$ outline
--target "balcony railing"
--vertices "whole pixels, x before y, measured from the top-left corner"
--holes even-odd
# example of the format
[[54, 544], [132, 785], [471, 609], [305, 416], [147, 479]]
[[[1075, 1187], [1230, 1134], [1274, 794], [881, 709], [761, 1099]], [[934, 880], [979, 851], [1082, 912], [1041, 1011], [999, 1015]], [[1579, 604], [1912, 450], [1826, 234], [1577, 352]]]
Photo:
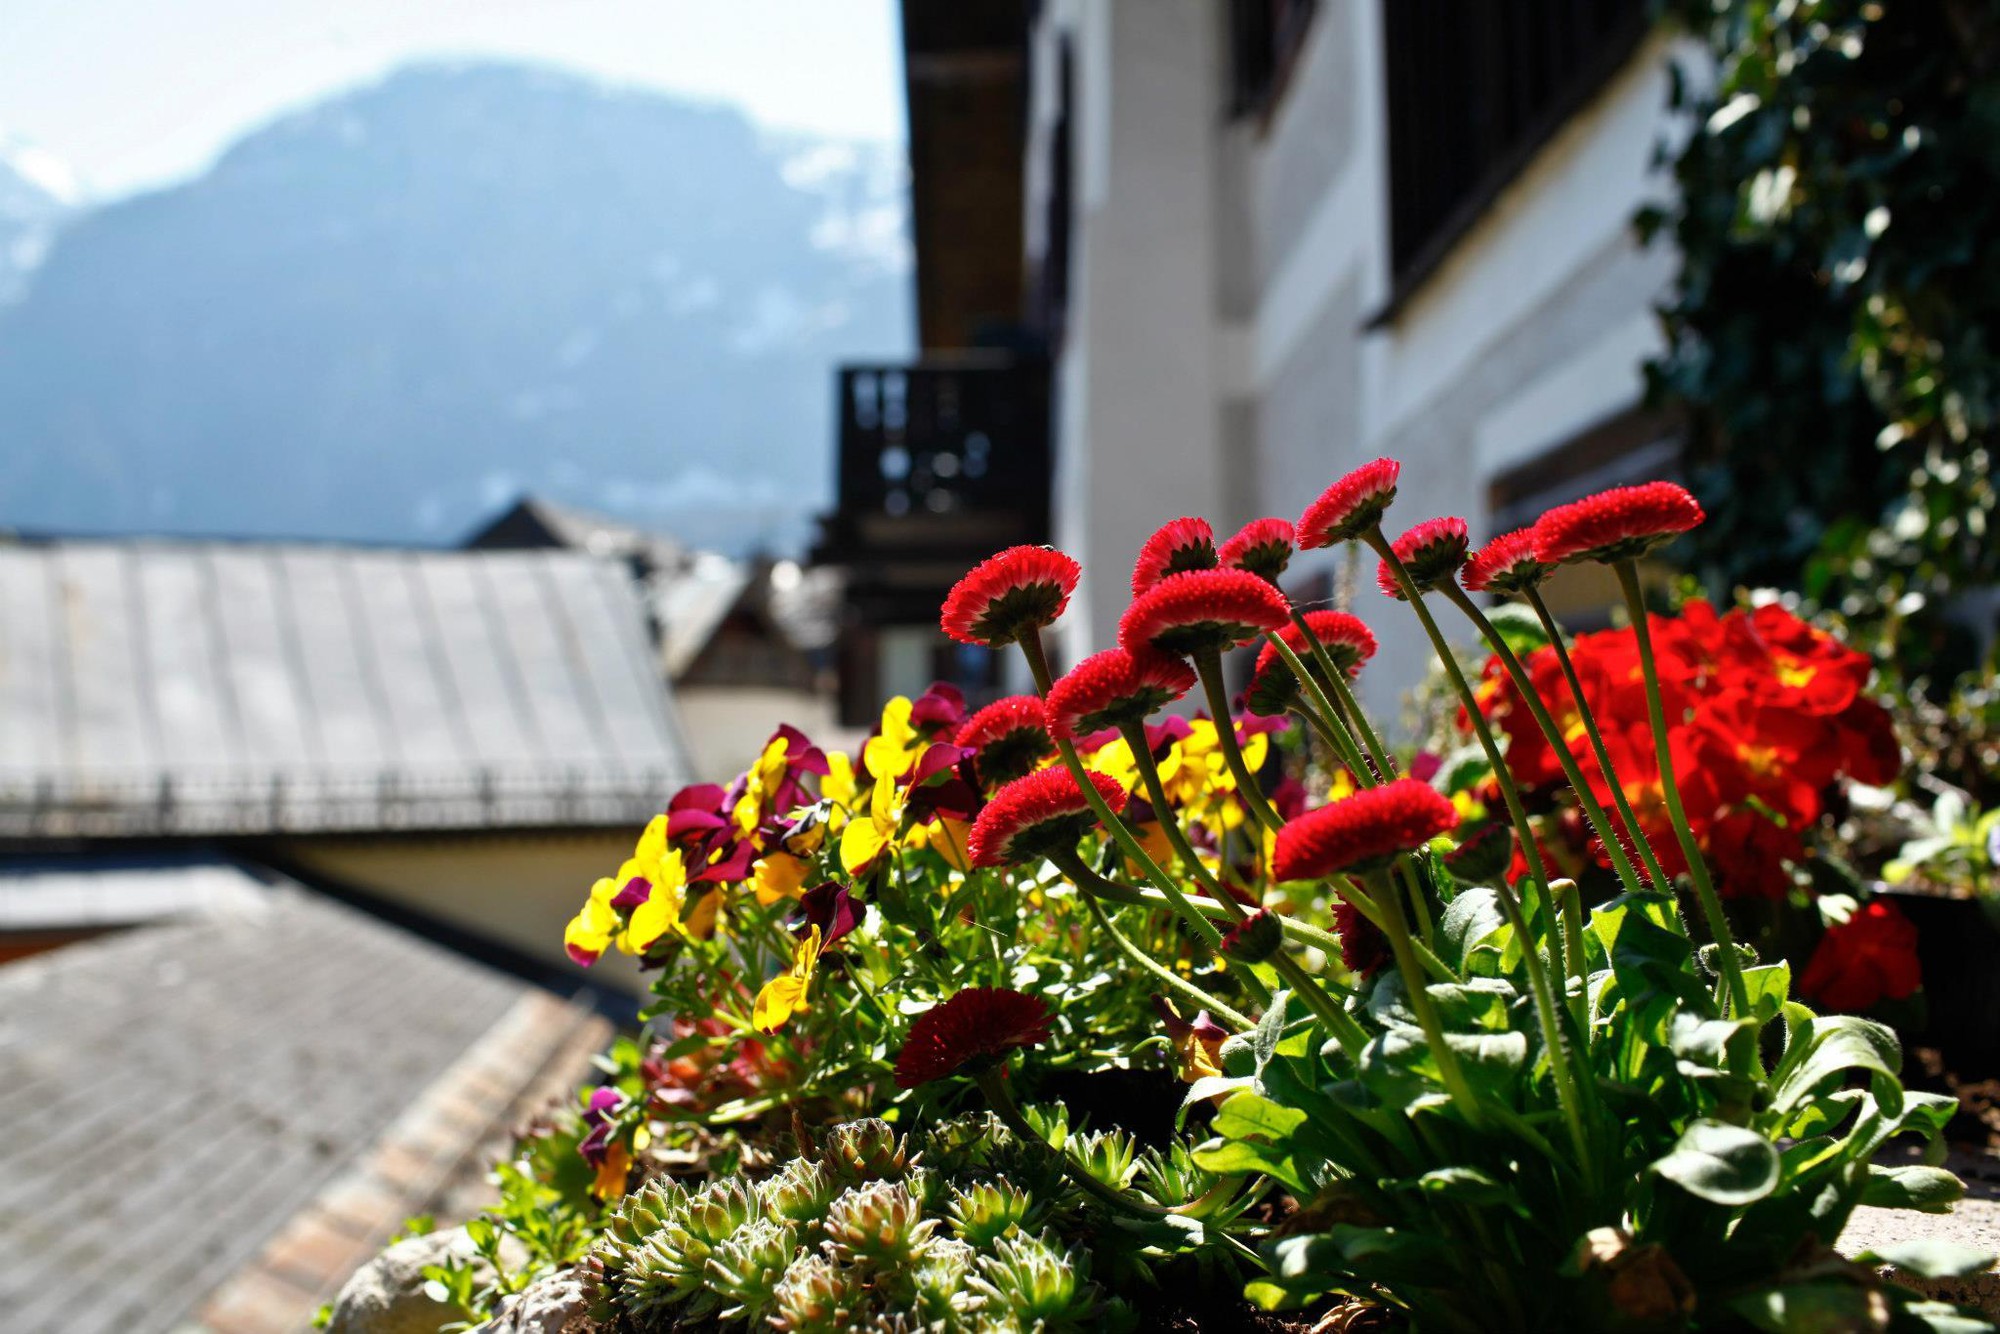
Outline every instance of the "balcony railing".
[[839, 451], [838, 510], [824, 521], [818, 559], [851, 568], [850, 587], [877, 582], [906, 585], [936, 581], [928, 566], [959, 567], [1007, 544], [1047, 541], [1051, 474], [1047, 363], [1002, 352], [969, 352], [902, 365], [853, 365], [839, 371]]

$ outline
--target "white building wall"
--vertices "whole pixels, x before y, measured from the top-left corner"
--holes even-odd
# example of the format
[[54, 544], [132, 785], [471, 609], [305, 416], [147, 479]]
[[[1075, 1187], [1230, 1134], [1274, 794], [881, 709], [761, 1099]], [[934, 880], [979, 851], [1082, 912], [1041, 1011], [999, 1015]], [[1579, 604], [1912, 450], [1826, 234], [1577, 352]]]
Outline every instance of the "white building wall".
[[[1440, 513], [1460, 513], [1485, 537], [1491, 479], [1634, 405], [1642, 389], [1641, 364], [1659, 345], [1651, 309], [1670, 275], [1670, 257], [1639, 250], [1629, 224], [1639, 204], [1665, 187], [1649, 168], [1665, 124], [1667, 42], [1654, 38], [1544, 148], [1389, 322], [1369, 328], [1390, 298], [1387, 153], [1379, 0], [1324, 0], [1278, 104], [1260, 122], [1225, 118], [1223, 7], [1189, 0], [1062, 0], [1046, 7], [1036, 44], [1036, 85], [1050, 88], [1061, 37], [1075, 49], [1077, 181], [1069, 335], [1058, 357], [1058, 542], [1085, 563], [1085, 582], [1064, 648], [1072, 656], [1112, 641], [1133, 553], [1156, 524], [1182, 513], [1206, 514], [1221, 533], [1260, 513], [1295, 517], [1335, 475], [1381, 453], [1403, 459], [1406, 481], [1391, 529]], [[1368, 559], [1354, 608], [1378, 628], [1385, 648], [1365, 687], [1375, 712], [1391, 717], [1429, 658], [1413, 619], [1375, 593]], [[1029, 214], [1039, 216], [1047, 172], [1031, 169]], [[1313, 552], [1294, 566], [1307, 574], [1330, 558]], [[1053, 102], [1038, 97], [1037, 120], [1053, 116]]]

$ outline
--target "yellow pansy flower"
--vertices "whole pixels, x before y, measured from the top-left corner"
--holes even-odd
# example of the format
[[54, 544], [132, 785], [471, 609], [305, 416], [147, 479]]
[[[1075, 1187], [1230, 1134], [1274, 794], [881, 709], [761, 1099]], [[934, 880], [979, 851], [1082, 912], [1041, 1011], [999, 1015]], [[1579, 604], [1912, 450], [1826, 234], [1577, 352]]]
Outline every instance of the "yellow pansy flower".
[[757, 862], [747, 883], [754, 893], [758, 903], [767, 906], [787, 898], [797, 898], [802, 891], [808, 868], [806, 862], [784, 851], [771, 851]]
[[572, 960], [585, 967], [594, 963], [611, 944], [620, 927], [618, 914], [610, 905], [618, 889], [618, 882], [605, 876], [594, 883], [581, 910], [566, 925], [563, 938], [566, 952]]
[[862, 759], [865, 767], [878, 784], [886, 780], [900, 780], [913, 768], [925, 746], [924, 739], [911, 720], [912, 701], [904, 696], [896, 696], [885, 705], [878, 733], [865, 743]]
[[770, 979], [760, 990], [753, 1005], [753, 1026], [761, 1032], [775, 1033], [797, 1012], [808, 1007], [808, 995], [822, 946], [821, 928], [815, 923], [803, 939], [799, 940], [791, 969]]
[[842, 831], [840, 853], [843, 868], [851, 875], [857, 874], [873, 863], [894, 839], [901, 822], [905, 795], [892, 778], [878, 775], [869, 800], [867, 811], [848, 822]]

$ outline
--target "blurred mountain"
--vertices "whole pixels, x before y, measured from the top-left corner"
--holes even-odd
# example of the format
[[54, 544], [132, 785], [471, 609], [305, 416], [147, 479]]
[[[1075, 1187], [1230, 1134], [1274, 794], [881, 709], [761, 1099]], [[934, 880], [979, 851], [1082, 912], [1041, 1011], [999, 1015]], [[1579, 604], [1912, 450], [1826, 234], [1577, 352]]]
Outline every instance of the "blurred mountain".
[[57, 225], [69, 208], [66, 173], [44, 153], [27, 146], [0, 137], [0, 303], [6, 303], [19, 295], [30, 272], [41, 262]]
[[900, 151], [768, 135], [736, 113], [517, 65], [422, 66], [272, 124], [239, 142], [201, 179], [70, 218], [0, 328], [0, 524], [36, 529], [192, 532], [400, 541], [450, 540], [523, 491], [665, 528], [698, 545], [795, 547], [832, 492], [832, 363], [906, 353], [912, 342]]

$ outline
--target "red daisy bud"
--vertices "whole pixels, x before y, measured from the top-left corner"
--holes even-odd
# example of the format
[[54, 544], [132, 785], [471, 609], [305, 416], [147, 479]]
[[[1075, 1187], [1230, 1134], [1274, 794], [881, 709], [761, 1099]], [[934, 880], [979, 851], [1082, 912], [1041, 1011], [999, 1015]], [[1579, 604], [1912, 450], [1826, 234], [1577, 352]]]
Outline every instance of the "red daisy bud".
[[1218, 559], [1223, 567], [1244, 569], [1275, 584], [1288, 565], [1294, 549], [1295, 529], [1289, 521], [1279, 518], [1262, 518], [1251, 521], [1219, 548]]
[[1392, 959], [1392, 952], [1388, 939], [1366, 916], [1345, 899], [1337, 899], [1334, 905], [1334, 929], [1340, 943], [1342, 962], [1355, 976], [1365, 979], [1372, 977]]
[[1535, 528], [1523, 528], [1491, 539], [1474, 553], [1466, 563], [1460, 577], [1463, 587], [1470, 592], [1520, 593], [1538, 584], [1555, 566], [1541, 561]]
[[[1424, 521], [1412, 527], [1392, 543], [1392, 549], [1420, 591], [1438, 587], [1451, 581], [1465, 562], [1469, 547], [1469, 531], [1465, 520], [1455, 517], [1441, 517]], [[1401, 599], [1404, 593], [1388, 561], [1378, 562], [1378, 585], [1385, 595]]]
[[1154, 712], [1186, 694], [1196, 683], [1196, 675], [1183, 660], [1149, 652], [1135, 655], [1114, 647], [1086, 658], [1053, 684], [1044, 706], [1050, 733], [1058, 739], [1069, 739], [1144, 720]]
[[1459, 816], [1450, 801], [1424, 782], [1405, 778], [1363, 791], [1309, 812], [1285, 824], [1277, 834], [1273, 862], [1273, 876], [1280, 881], [1316, 879], [1343, 872], [1375, 870], [1398, 854], [1413, 850], [1457, 826]]
[[[1069, 769], [1058, 767], [1038, 770], [1003, 786], [981, 812], [967, 838], [967, 848], [971, 861], [978, 866], [1016, 865], [1070, 849], [1096, 824], [1096, 816]], [[1127, 795], [1113, 778], [1091, 771], [1088, 776], [1113, 813], [1122, 809]]]
[[954, 744], [976, 751], [975, 765], [981, 782], [988, 786], [1002, 785], [1033, 771], [1041, 761], [1056, 752], [1047, 728], [1042, 700], [1032, 695], [1004, 697], [976, 712], [959, 730]]
[[1249, 642], [1265, 631], [1278, 629], [1289, 621], [1289, 603], [1272, 585], [1245, 570], [1213, 569], [1170, 575], [1132, 602], [1121, 619], [1118, 638], [1121, 647], [1134, 654], [1150, 650], [1184, 658], [1203, 651], [1220, 650]]
[[1496, 821], [1481, 825], [1460, 841], [1459, 845], [1443, 857], [1444, 866], [1454, 880], [1467, 885], [1492, 885], [1504, 875], [1513, 859], [1514, 847], [1512, 830], [1505, 822]]
[[1332, 483], [1307, 509], [1296, 526], [1297, 545], [1302, 549], [1321, 548], [1356, 538], [1375, 525], [1396, 495], [1401, 463], [1382, 457], [1365, 464]]
[[1051, 1035], [1053, 1016], [1047, 1004], [1039, 998], [1006, 988], [967, 988], [919, 1016], [895, 1061], [895, 1081], [900, 1088], [908, 1089], [958, 1074], [969, 1066], [986, 1067], [1016, 1049], [1040, 1044]]
[[1182, 517], [1170, 521], [1149, 537], [1140, 550], [1132, 575], [1131, 588], [1135, 597], [1143, 593], [1171, 574], [1216, 567], [1218, 559], [1212, 528], [1206, 520], [1198, 517]]
[[1017, 546], [1002, 551], [977, 565], [954, 585], [944, 602], [940, 619], [943, 632], [964, 643], [1001, 648], [1054, 622], [1063, 612], [1080, 579], [1080, 566], [1070, 556], [1048, 547]]
[[[1358, 618], [1344, 611], [1323, 610], [1306, 613], [1305, 622], [1335, 665], [1351, 678], [1377, 652], [1377, 641], [1366, 625]], [[1283, 713], [1297, 696], [1298, 681], [1275, 647], [1267, 642], [1259, 653], [1245, 698], [1249, 711], [1266, 717]], [[1308, 642], [1295, 623], [1283, 627], [1277, 634], [1311, 670], [1315, 662]], [[1321, 680], [1323, 690], [1332, 684]]]
[[1539, 560], [1552, 565], [1582, 561], [1611, 562], [1634, 558], [1702, 523], [1705, 516], [1699, 504], [1685, 488], [1671, 482], [1655, 481], [1642, 484], [1612, 488], [1557, 507], [1543, 514], [1533, 527]]
[[1221, 953], [1229, 960], [1241, 963], [1258, 963], [1266, 961], [1279, 951], [1283, 940], [1282, 922], [1270, 909], [1260, 909], [1225, 933], [1221, 941]]

